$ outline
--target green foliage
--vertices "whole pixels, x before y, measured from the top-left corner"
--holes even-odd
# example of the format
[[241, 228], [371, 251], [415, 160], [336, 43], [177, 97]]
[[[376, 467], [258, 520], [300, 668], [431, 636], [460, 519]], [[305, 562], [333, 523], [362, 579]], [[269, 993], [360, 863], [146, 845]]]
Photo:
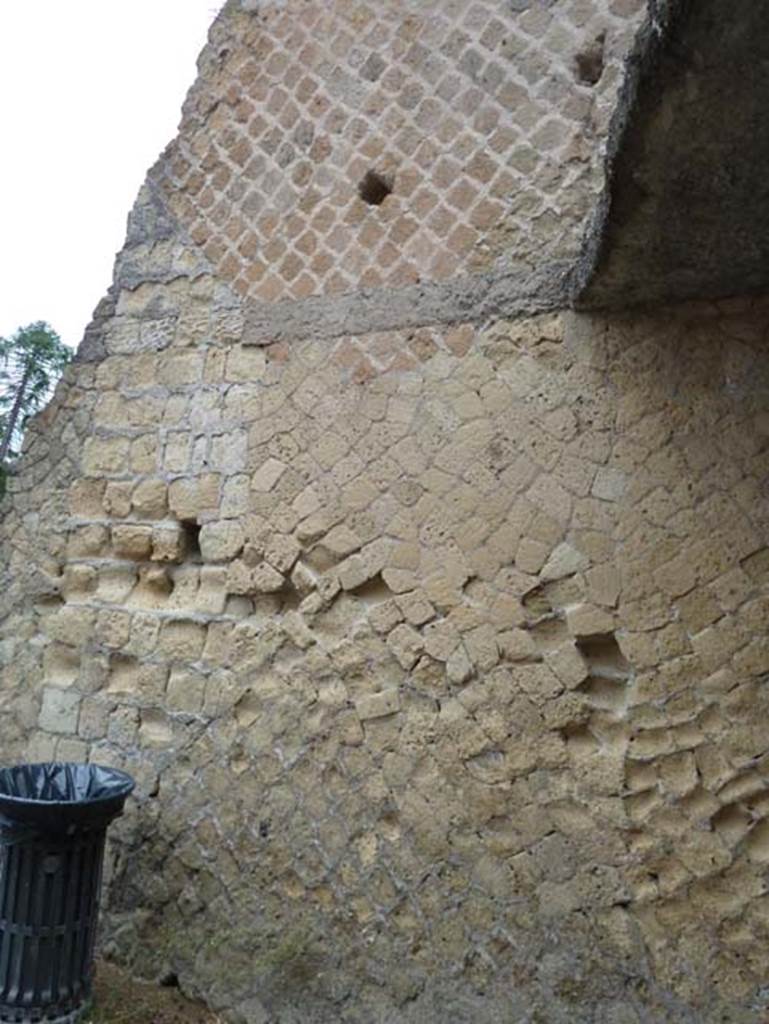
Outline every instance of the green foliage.
[[0, 338], [0, 468], [0, 497], [3, 492], [9, 463], [18, 453], [27, 420], [44, 406], [61, 374], [72, 356], [72, 351], [62, 343], [57, 333], [45, 322], [39, 321], [18, 329], [10, 338]]

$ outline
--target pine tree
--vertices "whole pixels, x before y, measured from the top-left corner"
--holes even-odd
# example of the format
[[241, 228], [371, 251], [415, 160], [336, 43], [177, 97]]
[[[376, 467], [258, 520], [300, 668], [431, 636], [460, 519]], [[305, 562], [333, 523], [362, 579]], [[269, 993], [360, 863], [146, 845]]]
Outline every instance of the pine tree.
[[[26, 421], [45, 404], [62, 372], [72, 356], [72, 351], [62, 343], [57, 333], [46, 322], [40, 321], [19, 329], [9, 338], [0, 338], [0, 476], [4, 476], [12, 459], [18, 454]], [[0, 478], [0, 493], [3, 489], [3, 480]]]

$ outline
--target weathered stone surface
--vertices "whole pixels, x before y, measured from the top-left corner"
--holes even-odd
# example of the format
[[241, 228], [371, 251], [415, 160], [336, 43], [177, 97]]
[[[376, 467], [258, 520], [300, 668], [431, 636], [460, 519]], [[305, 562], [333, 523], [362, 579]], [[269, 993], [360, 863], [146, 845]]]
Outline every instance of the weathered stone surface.
[[[103, 934], [119, 955], [153, 977], [171, 970], [229, 1020], [423, 1024], [539, 1020], [762, 1024], [765, 1017], [768, 745], [764, 728], [769, 535], [765, 496], [768, 305], [755, 299], [599, 317], [557, 309], [599, 179], [600, 145], [641, 2], [316, 3], [227, 4], [214, 29], [177, 138], [142, 188], [112, 288], [67, 379], [42, 419], [34, 421], [0, 521], [0, 714], [5, 758], [86, 758], [124, 766], [137, 777], [137, 795], [112, 834]], [[372, 169], [393, 187], [378, 206], [359, 192]]]

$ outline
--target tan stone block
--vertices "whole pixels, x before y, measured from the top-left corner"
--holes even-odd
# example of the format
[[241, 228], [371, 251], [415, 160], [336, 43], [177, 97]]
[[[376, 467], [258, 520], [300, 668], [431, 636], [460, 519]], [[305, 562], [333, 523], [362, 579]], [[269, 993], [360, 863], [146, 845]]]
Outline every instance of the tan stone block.
[[131, 503], [134, 514], [143, 518], [161, 518], [166, 514], [167, 504], [167, 487], [164, 481], [150, 479], [141, 481], [134, 487], [131, 497]]
[[461, 685], [465, 683], [472, 677], [474, 670], [473, 663], [463, 645], [459, 644], [454, 650], [448, 659], [446, 666], [446, 673], [449, 681], [457, 685]]
[[[383, 569], [381, 575], [385, 583], [393, 593], [398, 594], [416, 589], [419, 582], [414, 571], [397, 569], [387, 567]], [[439, 598], [435, 596], [436, 592], [440, 597], [445, 596], [438, 586], [438, 580], [432, 580], [432, 588], [426, 584], [424, 589], [428, 597], [436, 604], [440, 604]], [[452, 591], [452, 598], [455, 592]]]
[[342, 558], [360, 549], [362, 545], [360, 538], [346, 524], [339, 524], [327, 533], [321, 542], [322, 547], [336, 558]]
[[309, 485], [292, 501], [292, 507], [298, 516], [303, 519], [317, 512], [321, 506], [320, 499], [315, 485]]
[[371, 625], [377, 633], [382, 634], [388, 633], [392, 629], [399, 623], [403, 621], [403, 614], [395, 601], [391, 599], [379, 603], [369, 610], [368, 615], [368, 619]]
[[69, 535], [67, 541], [67, 558], [78, 558], [101, 557], [108, 553], [109, 545], [109, 532], [107, 528], [101, 525], [92, 524], [74, 529]]
[[110, 562], [99, 566], [96, 588], [96, 596], [99, 601], [111, 604], [121, 604], [126, 603], [136, 583], [137, 577], [137, 570], [135, 566], [122, 564], [117, 562]]
[[[242, 430], [233, 429], [223, 434], [219, 434], [211, 438], [208, 463], [212, 469], [225, 475], [230, 475], [243, 473], [246, 467], [248, 444], [247, 433]], [[205, 442], [205, 438], [201, 438], [201, 442]]]
[[697, 565], [683, 554], [678, 557], [671, 559], [654, 571], [654, 579], [657, 585], [664, 594], [671, 598], [683, 596], [695, 588], [697, 581]]
[[154, 652], [160, 629], [161, 622], [152, 612], [136, 612], [133, 616], [129, 641], [125, 651], [139, 657], [148, 657]]
[[115, 697], [131, 697], [150, 702], [157, 702], [161, 700], [165, 690], [168, 673], [167, 666], [151, 663], [145, 663], [133, 657], [120, 655], [110, 657], [109, 673], [105, 692]]
[[733, 618], [725, 617], [691, 637], [691, 644], [707, 674], [714, 672], [727, 662], [731, 657], [743, 644], [746, 638]]
[[567, 524], [570, 518], [572, 509], [572, 499], [568, 492], [553, 479], [543, 474], [535, 482], [527, 493], [527, 499], [541, 514], [553, 520], [559, 524]]
[[745, 603], [739, 611], [739, 620], [746, 634], [762, 634], [766, 628], [766, 624], [769, 620], [769, 592], [766, 592]]
[[531, 574], [537, 574], [544, 564], [550, 551], [549, 546], [527, 537], [521, 540], [516, 553], [515, 560], [516, 567], [523, 572]]
[[566, 687], [571, 689], [575, 688], [585, 681], [589, 673], [589, 668], [586, 661], [574, 645], [568, 642], [555, 650], [545, 654], [545, 662]]
[[522, 626], [526, 623], [527, 617], [520, 600], [510, 595], [497, 593], [491, 602], [490, 619], [497, 629], [506, 630], [518, 626]]
[[676, 846], [676, 854], [684, 866], [696, 877], [706, 877], [728, 867], [732, 859], [732, 852], [721, 836], [715, 833], [689, 829], [682, 834]]
[[186, 536], [181, 526], [173, 525], [171, 526], [156, 526], [152, 528], [152, 546], [151, 557], [153, 561], [180, 562], [184, 559], [186, 551]]
[[147, 434], [135, 439], [131, 443], [129, 455], [129, 465], [132, 472], [138, 475], [151, 474], [157, 472], [158, 468], [160, 448], [159, 438], [154, 434]]
[[575, 636], [587, 636], [596, 634], [613, 632], [614, 626], [613, 616], [602, 609], [590, 604], [581, 604], [567, 610], [567, 625], [571, 634]]
[[168, 496], [169, 507], [176, 517], [183, 521], [196, 521], [206, 513], [215, 512], [218, 507], [221, 479], [220, 474], [206, 474], [196, 477], [183, 478], [175, 480], [169, 485]]
[[292, 642], [300, 649], [305, 650], [315, 643], [316, 639], [306, 622], [302, 614], [293, 610], [285, 613], [282, 622], [282, 627]]
[[99, 396], [93, 416], [93, 422], [99, 426], [116, 428], [126, 424], [125, 400], [117, 391], [104, 392]]
[[177, 567], [171, 572], [167, 571], [173, 582], [173, 588], [166, 605], [170, 608], [181, 609], [190, 609], [196, 606], [198, 595], [200, 570], [198, 565], [188, 563]]
[[251, 485], [253, 490], [259, 493], [266, 493], [272, 490], [287, 469], [285, 463], [273, 458], [269, 458], [262, 465], [253, 475], [251, 479]]
[[82, 700], [78, 726], [78, 735], [85, 740], [98, 740], [106, 737], [109, 713], [109, 704], [97, 697], [87, 697]]
[[398, 596], [395, 601], [408, 622], [414, 626], [421, 626], [433, 619], [436, 613], [433, 607], [421, 591], [412, 591]]
[[366, 583], [380, 573], [387, 562], [391, 545], [389, 541], [383, 539], [367, 545], [357, 554], [352, 555], [339, 565], [338, 570], [339, 580], [344, 590], [352, 590]]
[[313, 572], [304, 563], [300, 561], [294, 567], [291, 573], [290, 579], [293, 586], [300, 595], [305, 596], [309, 594], [314, 590], [316, 582], [316, 578]]
[[122, 748], [135, 747], [139, 718], [139, 711], [134, 707], [120, 706], [110, 714], [107, 732], [107, 738], [110, 743]]
[[227, 354], [226, 368], [224, 378], [227, 382], [242, 383], [248, 383], [262, 380], [264, 376], [266, 367], [266, 356], [264, 350], [259, 348], [235, 346]]
[[64, 644], [75, 647], [85, 646], [92, 638], [95, 620], [95, 613], [93, 609], [72, 605], [65, 605], [56, 612], [46, 617], [43, 624], [43, 629], [47, 636]]
[[133, 524], [124, 524], [117, 526], [113, 526], [111, 532], [113, 550], [116, 557], [135, 560], [143, 560], [149, 558], [152, 548], [152, 527]]
[[627, 476], [621, 469], [609, 467], [601, 467], [598, 471], [593, 482], [591, 493], [596, 497], [604, 501], [617, 502], [623, 497], [627, 486]]
[[202, 708], [207, 678], [200, 673], [191, 669], [176, 666], [172, 669], [168, 681], [166, 693], [166, 705], [170, 711], [198, 714]]
[[172, 743], [173, 737], [172, 723], [164, 711], [157, 709], [142, 709], [140, 713], [140, 722], [138, 736], [140, 745], [147, 747], [165, 747]]
[[397, 713], [401, 708], [399, 690], [393, 687], [374, 694], [367, 695], [356, 700], [355, 705], [358, 718], [362, 721], [383, 717]]
[[71, 690], [48, 687], [43, 690], [42, 703], [38, 719], [38, 724], [41, 729], [47, 732], [63, 734], [76, 734], [81, 698], [79, 694]]
[[754, 639], [734, 656], [733, 663], [736, 672], [743, 675], [756, 676], [769, 672], [769, 637], [761, 636]]
[[498, 634], [497, 641], [502, 657], [510, 661], [524, 661], [535, 657], [537, 650], [536, 645], [530, 633], [521, 629], [511, 629]]
[[319, 593], [325, 603], [330, 603], [341, 590], [341, 585], [335, 572], [327, 572], [318, 577], [316, 585]]
[[189, 471], [191, 436], [187, 431], [170, 432], [167, 437], [163, 453], [163, 468], [169, 473], [184, 473]]
[[516, 664], [510, 668], [514, 691], [519, 689], [528, 695], [537, 702], [552, 699], [560, 694], [563, 690], [563, 684], [551, 669], [545, 664], [531, 663], [533, 664]]
[[57, 741], [56, 750], [56, 760], [61, 762], [78, 763], [87, 762], [89, 749], [88, 744], [79, 739], [69, 738], [62, 738]]
[[754, 863], [763, 865], [769, 863], [769, 821], [764, 821], [757, 824], [752, 830], [745, 842], [745, 849], [749, 860]]
[[345, 487], [342, 493], [342, 504], [351, 511], [358, 511], [368, 508], [379, 496], [379, 490], [370, 478], [364, 474]]
[[286, 574], [291, 570], [303, 550], [293, 536], [273, 532], [268, 538], [264, 547], [264, 560], [281, 573]]
[[193, 608], [198, 612], [215, 615], [219, 615], [225, 612], [227, 601], [227, 568], [223, 566], [201, 566], [199, 572], [199, 585], [193, 603]]
[[43, 669], [46, 682], [59, 687], [65, 687], [73, 685], [77, 680], [80, 669], [80, 652], [74, 647], [61, 643], [54, 642], [47, 646], [43, 655]]
[[86, 473], [94, 475], [117, 473], [124, 471], [127, 466], [130, 444], [128, 439], [121, 437], [88, 437], [85, 442], [83, 453], [83, 468]]
[[694, 756], [689, 750], [660, 759], [657, 763], [658, 773], [663, 792], [679, 797], [683, 796], [695, 789], [699, 783], [699, 778]]
[[206, 638], [206, 628], [203, 624], [189, 620], [180, 619], [162, 622], [156, 647], [158, 654], [170, 660], [196, 662], [202, 653]]
[[78, 479], [70, 487], [68, 496], [70, 512], [73, 516], [87, 518], [101, 518], [103, 513], [103, 496], [105, 488], [105, 482], [100, 479]]
[[57, 741], [55, 737], [44, 732], [35, 732], [30, 737], [26, 746], [26, 758], [29, 763], [51, 762], [56, 760], [56, 749]]
[[416, 663], [424, 648], [424, 642], [419, 633], [410, 626], [405, 624], [399, 624], [387, 635], [387, 645], [405, 671], [411, 669]]
[[168, 351], [161, 356], [158, 366], [157, 378], [160, 383], [173, 387], [178, 387], [198, 383], [202, 377], [205, 353], [201, 351]]
[[606, 564], [588, 569], [585, 574], [586, 597], [593, 603], [607, 607], [615, 607], [621, 591], [621, 576], [619, 571], [614, 565]]
[[538, 509], [534, 517], [526, 528], [531, 541], [539, 541], [552, 549], [563, 538], [564, 523]]
[[200, 552], [204, 560], [208, 562], [217, 562], [228, 561], [236, 557], [242, 550], [245, 538], [243, 528], [237, 520], [227, 519], [206, 523], [202, 526], [199, 533]]
[[96, 617], [94, 629], [94, 636], [97, 641], [107, 648], [118, 649], [126, 645], [130, 636], [131, 616], [129, 612], [116, 609], [101, 610]]
[[221, 509], [222, 518], [236, 518], [247, 515], [250, 509], [250, 478], [244, 473], [225, 479], [222, 486]]
[[262, 562], [255, 566], [251, 566], [241, 559], [233, 562], [228, 566], [227, 585], [228, 593], [244, 595], [263, 593], [274, 593], [282, 589], [285, 584], [285, 577], [266, 562]]
[[711, 594], [704, 588], [699, 588], [678, 599], [676, 603], [682, 618], [690, 632], [698, 633], [721, 617], [722, 609]]
[[463, 639], [468, 655], [475, 666], [482, 672], [490, 671], [499, 661], [499, 651], [496, 630], [486, 623], [464, 633]]
[[543, 581], [550, 581], [564, 578], [585, 570], [589, 565], [589, 560], [586, 556], [571, 545], [565, 542], [558, 545], [551, 553], [541, 571], [540, 575]]
[[131, 506], [131, 500], [130, 496], [133, 485], [131, 481], [111, 481], [106, 484], [104, 499], [104, 509], [109, 515], [117, 517], [124, 517], [130, 514]]

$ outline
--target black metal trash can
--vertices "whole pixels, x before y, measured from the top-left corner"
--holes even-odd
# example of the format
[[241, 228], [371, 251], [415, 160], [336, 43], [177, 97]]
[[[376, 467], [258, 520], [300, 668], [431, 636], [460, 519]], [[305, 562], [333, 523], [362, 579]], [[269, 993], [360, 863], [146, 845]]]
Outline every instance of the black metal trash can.
[[135, 785], [131, 777], [118, 769], [84, 764], [46, 763], [0, 768], [0, 1021], [21, 1024], [74, 1024], [87, 1006], [91, 994], [93, 953], [106, 829], [110, 822], [122, 812], [125, 800]]

